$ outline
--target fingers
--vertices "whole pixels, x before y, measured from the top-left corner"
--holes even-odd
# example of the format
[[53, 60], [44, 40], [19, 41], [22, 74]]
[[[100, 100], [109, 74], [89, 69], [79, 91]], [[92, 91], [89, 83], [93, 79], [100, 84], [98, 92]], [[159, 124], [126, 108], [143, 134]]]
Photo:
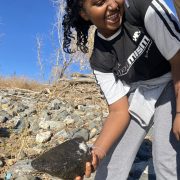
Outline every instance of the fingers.
[[95, 155], [94, 151], [92, 151], [92, 165], [95, 171], [98, 165], [98, 158], [96, 154]]
[[85, 175], [86, 177], [90, 177], [91, 175], [92, 170], [91, 167], [91, 163], [89, 162], [86, 163], [86, 168]]
[[83, 179], [79, 176], [74, 179], [76, 180], [81, 180]]
[[[97, 155], [93, 152], [95, 151], [92, 151], [92, 163], [88, 162], [87, 161], [86, 166], [85, 175], [87, 178], [91, 176], [91, 173], [95, 170], [96, 170], [97, 167], [99, 162]], [[79, 176], [74, 179], [76, 180], [82, 180], [83, 178]]]
[[174, 132], [175, 138], [176, 136], [177, 141], [180, 141], [180, 133], [176, 132]]
[[173, 124], [173, 132], [178, 142], [179, 140], [180, 142], [180, 120], [179, 116], [176, 116], [176, 117]]

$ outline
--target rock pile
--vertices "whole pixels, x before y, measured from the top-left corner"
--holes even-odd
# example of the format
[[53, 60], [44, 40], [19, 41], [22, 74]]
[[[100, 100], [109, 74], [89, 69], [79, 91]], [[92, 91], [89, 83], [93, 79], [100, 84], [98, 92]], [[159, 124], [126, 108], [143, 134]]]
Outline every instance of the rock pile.
[[[108, 114], [107, 106], [104, 98], [94, 80], [92, 76], [74, 76], [72, 80], [62, 80], [55, 85], [38, 92], [21, 89], [0, 89], [0, 168], [0, 179], [4, 179], [8, 180], [13, 178], [17, 180], [36, 179], [58, 179], [46, 174], [39, 173], [32, 168], [30, 164], [31, 160], [51, 148], [56, 146], [69, 139], [76, 137], [81, 136], [86, 140], [89, 145], [93, 144], [93, 143], [100, 131], [103, 123]], [[139, 179], [140, 175], [142, 179], [147, 179], [147, 176], [151, 176], [155, 179], [152, 165], [151, 146], [151, 140], [146, 139], [139, 152], [132, 168], [129, 179]], [[147, 168], [148, 164], [150, 167], [149, 172]]]

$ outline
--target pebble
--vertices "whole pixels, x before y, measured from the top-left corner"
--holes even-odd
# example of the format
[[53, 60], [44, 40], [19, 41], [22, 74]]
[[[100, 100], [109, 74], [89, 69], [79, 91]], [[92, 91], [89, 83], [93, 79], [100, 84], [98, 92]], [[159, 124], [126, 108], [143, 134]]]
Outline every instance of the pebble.
[[3, 161], [1, 159], [0, 161], [0, 167], [3, 167], [4, 165]]
[[50, 139], [52, 135], [51, 131], [45, 131], [47, 132], [43, 132], [36, 135], [36, 142], [39, 143], [44, 143], [50, 140]]

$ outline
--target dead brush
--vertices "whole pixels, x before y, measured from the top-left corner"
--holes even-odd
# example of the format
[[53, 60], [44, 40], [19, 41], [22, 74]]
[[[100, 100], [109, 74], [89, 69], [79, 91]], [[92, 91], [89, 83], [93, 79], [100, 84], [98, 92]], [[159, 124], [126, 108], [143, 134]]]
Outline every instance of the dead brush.
[[19, 77], [14, 76], [10, 77], [0, 77], [0, 86], [1, 90], [3, 88], [15, 88], [24, 89], [38, 91], [43, 89], [47, 87], [49, 85], [45, 85], [34, 80], [31, 80], [25, 77]]

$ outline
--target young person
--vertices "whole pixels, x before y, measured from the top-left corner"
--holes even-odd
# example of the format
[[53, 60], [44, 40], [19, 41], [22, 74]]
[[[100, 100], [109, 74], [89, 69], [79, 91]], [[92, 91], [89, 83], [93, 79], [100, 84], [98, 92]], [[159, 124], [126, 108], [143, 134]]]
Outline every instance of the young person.
[[[86, 53], [88, 50], [87, 43], [89, 26], [94, 25], [97, 27], [95, 34], [94, 48], [90, 60], [90, 64], [97, 80], [106, 98], [109, 108], [109, 114], [105, 122], [101, 132], [93, 146], [93, 161], [91, 162], [95, 169], [97, 168], [95, 180], [126, 180], [137, 152], [143, 140], [153, 123], [154, 123], [153, 131], [153, 160], [156, 176], [158, 180], [175, 180], [180, 179], [180, 76], [180, 30], [179, 25], [173, 14], [164, 1], [160, 0], [67, 0], [67, 5], [63, 23], [64, 31], [64, 51], [71, 53], [70, 44], [73, 38], [72, 27], [77, 31], [77, 48]], [[87, 163], [85, 175], [90, 176], [92, 170], [90, 164]], [[77, 179], [82, 179], [78, 176]]]

